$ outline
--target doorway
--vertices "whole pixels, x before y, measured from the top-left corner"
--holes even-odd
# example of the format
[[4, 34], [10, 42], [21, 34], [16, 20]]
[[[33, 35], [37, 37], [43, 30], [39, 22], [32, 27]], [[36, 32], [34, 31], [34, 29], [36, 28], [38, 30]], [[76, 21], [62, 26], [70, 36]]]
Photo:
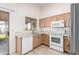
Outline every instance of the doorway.
[[7, 12], [0, 10], [0, 55], [4, 55], [9, 54], [9, 12]]

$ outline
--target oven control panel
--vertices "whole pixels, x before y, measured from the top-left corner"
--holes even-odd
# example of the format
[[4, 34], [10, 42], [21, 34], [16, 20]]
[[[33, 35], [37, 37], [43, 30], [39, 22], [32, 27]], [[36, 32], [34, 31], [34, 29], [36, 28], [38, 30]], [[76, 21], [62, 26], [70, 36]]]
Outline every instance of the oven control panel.
[[65, 29], [63, 28], [52, 28], [52, 33], [59, 34], [60, 34], [64, 35], [65, 33]]

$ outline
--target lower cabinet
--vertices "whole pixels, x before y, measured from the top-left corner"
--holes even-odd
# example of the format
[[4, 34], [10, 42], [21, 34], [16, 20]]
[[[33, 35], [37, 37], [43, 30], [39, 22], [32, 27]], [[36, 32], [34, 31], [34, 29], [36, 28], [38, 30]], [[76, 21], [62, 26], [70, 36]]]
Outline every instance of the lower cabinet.
[[39, 34], [37, 35], [33, 35], [33, 48], [34, 48], [42, 44], [48, 45], [49, 47], [49, 35], [47, 34]]
[[18, 54], [22, 54], [22, 38], [20, 37], [16, 37], [16, 53]]
[[50, 46], [49, 45], [49, 34], [43, 34], [43, 44]]
[[36, 35], [33, 35], [33, 48], [34, 48], [42, 44], [42, 35], [40, 34]]
[[64, 52], [69, 53], [70, 51], [70, 40], [68, 39], [69, 37], [68, 36], [64, 36]]
[[31, 36], [29, 37], [22, 37], [24, 38], [20, 37], [16, 37], [16, 53], [19, 54], [24, 54], [32, 50], [33, 48], [32, 44], [33, 46], [32, 41], [32, 37]]

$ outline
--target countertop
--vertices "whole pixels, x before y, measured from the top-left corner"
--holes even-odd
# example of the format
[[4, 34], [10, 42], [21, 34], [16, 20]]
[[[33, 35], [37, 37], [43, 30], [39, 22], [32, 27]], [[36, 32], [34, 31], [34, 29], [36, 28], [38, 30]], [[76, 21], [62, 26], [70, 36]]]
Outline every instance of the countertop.
[[[35, 33], [32, 33], [32, 31], [24, 31], [22, 32], [18, 32], [17, 31], [16, 36], [21, 37], [27, 37], [40, 34], [49, 34], [50, 36], [51, 32], [52, 31], [39, 31]], [[70, 36], [68, 34], [64, 34], [64, 36]]]
[[32, 36], [32, 31], [25, 31], [23, 32], [17, 32], [15, 35], [19, 37], [27, 37]]

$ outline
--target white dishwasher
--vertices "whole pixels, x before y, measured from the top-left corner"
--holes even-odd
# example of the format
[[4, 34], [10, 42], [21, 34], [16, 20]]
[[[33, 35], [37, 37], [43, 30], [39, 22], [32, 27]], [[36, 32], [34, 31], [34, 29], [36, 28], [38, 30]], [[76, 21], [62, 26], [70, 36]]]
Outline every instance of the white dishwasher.
[[32, 50], [33, 49], [33, 45], [32, 47], [33, 43], [32, 39], [33, 41], [32, 36], [28, 36], [30, 37], [23, 37], [22, 40], [22, 54], [24, 54]]

